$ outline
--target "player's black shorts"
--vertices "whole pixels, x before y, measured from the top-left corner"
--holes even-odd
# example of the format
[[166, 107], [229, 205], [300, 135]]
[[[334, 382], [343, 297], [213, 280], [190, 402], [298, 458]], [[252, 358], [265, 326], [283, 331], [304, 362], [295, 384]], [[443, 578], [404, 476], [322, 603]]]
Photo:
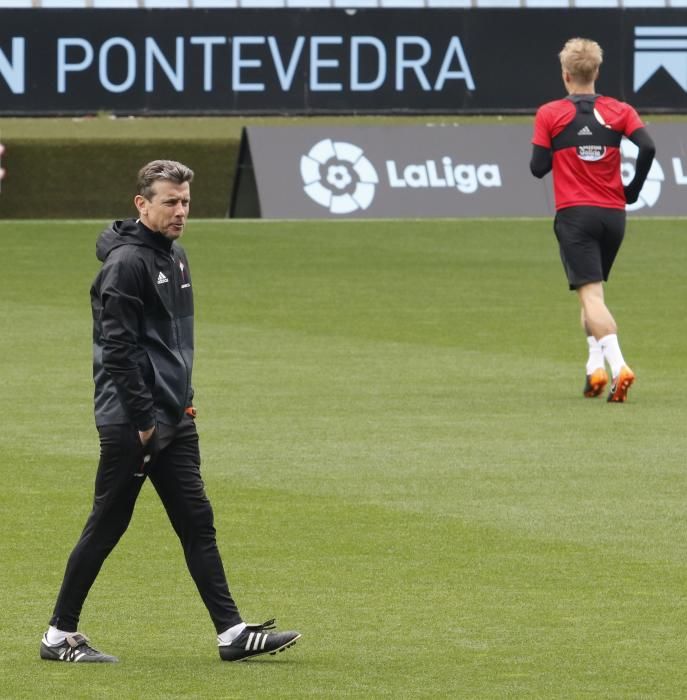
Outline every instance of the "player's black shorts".
[[586, 284], [607, 280], [612, 266], [624, 236], [626, 215], [624, 210], [590, 206], [576, 206], [558, 210], [554, 220], [554, 230], [559, 243], [560, 255], [568, 280], [570, 289], [574, 290]]

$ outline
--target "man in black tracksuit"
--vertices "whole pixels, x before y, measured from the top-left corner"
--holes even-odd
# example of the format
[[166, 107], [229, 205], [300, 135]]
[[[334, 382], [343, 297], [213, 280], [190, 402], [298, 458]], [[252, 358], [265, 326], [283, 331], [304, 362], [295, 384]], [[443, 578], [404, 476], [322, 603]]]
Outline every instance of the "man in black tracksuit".
[[143, 482], [149, 478], [160, 497], [184, 551], [186, 563], [215, 626], [221, 659], [232, 661], [284, 649], [300, 638], [297, 632], [271, 632], [273, 620], [262, 625], [245, 625], [230, 593], [216, 541], [213, 512], [201, 479], [199, 445], [192, 402], [193, 326], [193, 298], [191, 274], [185, 252], [176, 241], [182, 235], [189, 211], [192, 170], [175, 161], [154, 161], [140, 169], [135, 202], [140, 218], [115, 222], [99, 236], [95, 252], [103, 264], [90, 290], [93, 315], [93, 367], [95, 387], [95, 419], [100, 439], [100, 459], [97, 472], [93, 507], [78, 543], [70, 556], [49, 628], [41, 641], [40, 655], [43, 659], [82, 662], [110, 662], [118, 660], [91, 647], [87, 638], [76, 631], [82, 607], [104, 561], [128, 527]]

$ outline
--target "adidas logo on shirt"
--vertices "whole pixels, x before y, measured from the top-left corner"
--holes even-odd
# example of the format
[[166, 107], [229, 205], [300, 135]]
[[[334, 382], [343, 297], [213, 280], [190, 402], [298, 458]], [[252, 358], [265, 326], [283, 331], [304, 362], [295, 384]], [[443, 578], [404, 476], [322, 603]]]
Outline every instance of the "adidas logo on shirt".
[[577, 135], [584, 136], [591, 136], [592, 132], [589, 127], [585, 125], [584, 127], [577, 132]]
[[159, 285], [164, 284], [169, 282], [168, 278], [161, 272], [160, 271], [157, 280], [157, 284]]

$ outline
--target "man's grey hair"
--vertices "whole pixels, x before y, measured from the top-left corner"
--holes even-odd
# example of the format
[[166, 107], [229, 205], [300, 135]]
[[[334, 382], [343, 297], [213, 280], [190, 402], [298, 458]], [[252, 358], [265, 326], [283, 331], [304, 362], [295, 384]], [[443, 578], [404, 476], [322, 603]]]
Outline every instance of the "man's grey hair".
[[137, 180], [137, 193], [150, 201], [154, 195], [153, 186], [156, 181], [169, 181], [177, 184], [181, 184], [192, 181], [195, 173], [187, 166], [179, 162], [170, 160], [155, 160], [145, 165], [139, 170]]

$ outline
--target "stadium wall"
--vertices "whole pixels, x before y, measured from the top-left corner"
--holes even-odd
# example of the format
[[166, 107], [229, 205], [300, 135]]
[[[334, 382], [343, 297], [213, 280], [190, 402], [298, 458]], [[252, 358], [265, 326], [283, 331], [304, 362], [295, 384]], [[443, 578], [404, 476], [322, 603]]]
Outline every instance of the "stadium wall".
[[[595, 9], [584, 9], [595, 0], [471, 0], [460, 7], [463, 0], [361, 0], [314, 2], [320, 9], [277, 0], [238, 0], [228, 9], [206, 9], [199, 0], [166, 3], [137, 0], [127, 3], [84, 0], [79, 10], [77, 0], [17, 0], [0, 7], [0, 117], [68, 115], [230, 115], [248, 117], [259, 115], [346, 115], [357, 121], [364, 115], [430, 115], [531, 114], [539, 104], [561, 93], [556, 53], [570, 35], [593, 35], [610, 51], [598, 88], [637, 105], [641, 112], [687, 114], [687, 8], [678, 0], [666, 0], [671, 6], [658, 7], [655, 0], [599, 0]], [[130, 174], [146, 159], [172, 157], [191, 163], [203, 185], [194, 191], [194, 216], [226, 216], [239, 150], [239, 134], [187, 138], [187, 136], [108, 139], [5, 137], [0, 120], [0, 138], [8, 148], [1, 165], [7, 169], [0, 196], [0, 218], [105, 217], [122, 215], [130, 206]]]
[[137, 10], [5, 10], [0, 13], [0, 115], [92, 114], [103, 111], [119, 114], [443, 114], [530, 113], [561, 90], [556, 54], [569, 36], [594, 36], [610, 53], [597, 88], [649, 112], [687, 112], [687, 9], [411, 9]]
[[4, 140], [5, 151], [1, 162], [6, 171], [0, 194], [0, 218], [120, 218], [132, 212], [133, 182], [137, 170], [144, 163], [157, 158], [172, 158], [192, 165], [199, 185], [193, 191], [193, 217], [216, 218], [226, 216], [238, 155], [239, 139], [230, 138], [186, 139], [179, 138], [98, 140], [12, 138]]

